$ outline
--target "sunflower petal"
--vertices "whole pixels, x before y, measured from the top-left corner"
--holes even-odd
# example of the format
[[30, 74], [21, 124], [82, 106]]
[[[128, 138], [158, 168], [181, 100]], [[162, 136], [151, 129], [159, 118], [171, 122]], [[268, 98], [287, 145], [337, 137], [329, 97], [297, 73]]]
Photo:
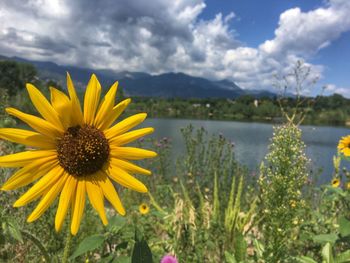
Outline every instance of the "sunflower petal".
[[76, 196], [73, 209], [73, 213], [71, 227], [71, 231], [72, 235], [76, 235], [79, 229], [83, 214], [85, 206], [85, 202], [86, 188], [85, 178], [78, 178], [77, 183], [76, 192]]
[[12, 108], [6, 108], [6, 112], [9, 114], [18, 118], [29, 125], [31, 127], [42, 134], [50, 137], [55, 139], [63, 134], [62, 130], [58, 129], [49, 122], [45, 120], [35, 116], [28, 114], [22, 112], [16, 109]]
[[117, 147], [111, 146], [110, 151], [111, 149], [110, 153], [111, 157], [125, 159], [134, 160], [138, 160], [146, 158], [152, 158], [157, 156], [157, 153], [155, 152], [143, 149], [131, 147]]
[[154, 128], [148, 127], [150, 128], [146, 128], [140, 129], [125, 133], [121, 135], [114, 137], [110, 140], [111, 145], [119, 146], [127, 144], [133, 141], [146, 135], [150, 134], [154, 132]]
[[103, 119], [99, 128], [99, 129], [104, 131], [105, 130], [111, 126], [114, 122], [122, 113], [129, 104], [130, 104], [131, 100], [132, 99], [126, 99], [124, 100], [115, 106], [113, 108], [109, 114]]
[[122, 169], [131, 172], [143, 174], [147, 175], [151, 175], [152, 174], [151, 171], [138, 166], [130, 162], [123, 160], [115, 158], [110, 158], [110, 163], [114, 166], [120, 167]]
[[3, 139], [14, 142], [22, 144], [29, 146], [41, 148], [46, 149], [52, 149], [56, 147], [55, 144], [54, 140], [50, 139], [50, 138], [38, 133], [31, 131], [19, 129], [9, 128], [1, 128], [0, 131], [0, 138]]
[[346, 156], [350, 156], [350, 149], [346, 148], [342, 150], [342, 153]]
[[23, 168], [19, 170], [9, 178], [5, 184], [1, 187], [1, 190], [13, 190], [29, 184], [41, 177], [47, 173], [56, 166], [58, 165], [57, 158], [54, 156], [51, 157], [38, 159], [39, 160], [34, 161], [27, 165]]
[[71, 115], [72, 113], [71, 119], [72, 123], [71, 124], [72, 126], [81, 125], [83, 124], [83, 116], [79, 100], [75, 90], [74, 85], [70, 76], [68, 72], [67, 73], [67, 86], [69, 95], [71, 100], [72, 106], [72, 110]]
[[129, 117], [118, 123], [112, 127], [108, 129], [104, 132], [107, 139], [112, 139], [112, 138], [124, 133], [129, 130], [136, 126], [142, 122], [144, 121], [147, 116], [147, 114], [145, 113], [141, 113]]
[[38, 111], [44, 118], [58, 129], [63, 132], [63, 127], [61, 122], [56, 111], [39, 90], [32, 85], [27, 83], [26, 87], [33, 104]]
[[97, 113], [94, 123], [95, 127], [96, 127], [99, 129], [100, 129], [103, 123], [106, 118], [111, 112], [113, 110], [114, 100], [115, 102], [115, 97], [118, 85], [118, 82], [115, 82], [112, 86], [108, 92], [105, 96]]
[[32, 201], [36, 199], [44, 193], [46, 189], [47, 189], [57, 182], [64, 172], [63, 168], [59, 167], [61, 166], [57, 166], [51, 170], [48, 174], [43, 177], [35, 184], [25, 193], [13, 204], [14, 207], [18, 207], [23, 206]]
[[106, 174], [100, 172], [100, 173], [97, 174], [97, 182], [102, 190], [104, 195], [106, 198], [112, 205], [119, 214], [124, 215], [126, 213], [124, 208], [115, 189], [113, 185]]
[[93, 207], [98, 213], [104, 225], [107, 225], [108, 223], [104, 207], [104, 198], [103, 193], [100, 187], [97, 182], [97, 181], [92, 178], [92, 180], [87, 180], [86, 183], [86, 188], [90, 202]]
[[84, 122], [89, 125], [93, 125], [94, 123], [95, 114], [99, 103], [100, 96], [101, 90], [101, 86], [97, 79], [95, 75], [93, 74], [87, 86], [84, 99]]
[[118, 167], [110, 165], [107, 169], [107, 173], [111, 179], [112, 179], [116, 182], [125, 187], [133, 190], [139, 192], [144, 193], [148, 192], [147, 187], [141, 182], [123, 170]]
[[72, 104], [68, 97], [62, 92], [59, 90], [52, 87], [50, 87], [51, 101], [51, 103], [56, 112], [57, 112], [60, 119], [65, 129], [71, 126], [71, 114], [73, 114], [72, 108]]
[[72, 199], [75, 198], [75, 194], [77, 182], [76, 178], [73, 176], [69, 176], [62, 190], [60, 197], [55, 219], [55, 228], [57, 232], [62, 228], [63, 222], [65, 217], [67, 213], [67, 211]]
[[38, 159], [47, 157], [56, 156], [57, 156], [57, 154], [56, 150], [37, 150], [33, 151], [27, 151], [13, 154], [7, 155], [0, 157], [0, 167], [21, 167], [26, 165]]
[[32, 222], [39, 218], [49, 207], [53, 202], [61, 191], [67, 179], [68, 175], [69, 174], [64, 173], [62, 177], [58, 179], [58, 180], [49, 190], [42, 198], [37, 206], [33, 211], [29, 217], [28, 216], [27, 222]]

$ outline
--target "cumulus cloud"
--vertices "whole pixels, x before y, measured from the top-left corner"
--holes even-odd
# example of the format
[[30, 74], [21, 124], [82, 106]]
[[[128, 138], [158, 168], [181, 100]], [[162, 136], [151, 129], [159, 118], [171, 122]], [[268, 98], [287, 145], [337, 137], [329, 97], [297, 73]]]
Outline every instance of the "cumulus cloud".
[[[200, 19], [200, 15], [206, 7], [204, 0], [176, 0], [172, 1], [162, 0], [145, 1], [135, 0], [124, 1], [120, 0], [107, 0], [103, 1], [83, 0], [72, 1], [66, 0], [14, 0], [10, 1], [0, 0], [0, 54], [12, 56], [14, 55], [32, 59], [52, 61], [61, 64], [66, 64], [103, 69], [107, 68], [117, 71], [140, 71], [156, 74], [172, 71], [216, 79], [229, 78], [244, 88], [271, 88], [271, 74], [285, 74], [297, 60], [310, 58], [345, 32], [350, 30], [350, 0], [330, 0], [324, 6], [308, 12], [303, 12], [298, 8], [289, 9], [281, 14], [274, 38], [266, 41], [256, 48], [243, 45], [237, 38], [236, 33], [230, 26], [230, 20], [236, 19], [234, 11], [225, 16], [219, 13], [211, 19], [206, 20]], [[322, 65], [309, 65], [313, 68], [312, 77], [321, 76], [323, 71]]]
[[338, 87], [337, 85], [333, 84], [326, 84], [324, 88], [325, 94], [328, 95], [335, 94], [333, 93], [339, 94], [345, 97], [350, 98], [350, 87], [347, 88], [343, 87]]
[[304, 13], [298, 8], [289, 9], [280, 15], [279, 24], [278, 28], [275, 31], [275, 38], [271, 40], [268, 40], [260, 46], [260, 49], [270, 55], [278, 57], [290, 54], [306, 56], [309, 56], [314, 54], [321, 49], [329, 45], [332, 41], [336, 39], [344, 32], [350, 30], [350, 1], [342, 1], [338, 0], [329, 2], [329, 7], [325, 8], [319, 8], [310, 12]]

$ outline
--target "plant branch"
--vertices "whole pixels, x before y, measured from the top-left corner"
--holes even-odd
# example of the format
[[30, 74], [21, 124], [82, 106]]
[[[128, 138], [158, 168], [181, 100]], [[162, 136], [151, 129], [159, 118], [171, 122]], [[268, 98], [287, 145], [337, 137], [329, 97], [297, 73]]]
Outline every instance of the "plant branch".
[[40, 240], [30, 233], [26, 231], [22, 230], [20, 230], [21, 234], [25, 237], [29, 239], [33, 244], [37, 246], [37, 247], [40, 251], [45, 259], [46, 262], [50, 262], [50, 256], [47, 250], [44, 246], [40, 241]]

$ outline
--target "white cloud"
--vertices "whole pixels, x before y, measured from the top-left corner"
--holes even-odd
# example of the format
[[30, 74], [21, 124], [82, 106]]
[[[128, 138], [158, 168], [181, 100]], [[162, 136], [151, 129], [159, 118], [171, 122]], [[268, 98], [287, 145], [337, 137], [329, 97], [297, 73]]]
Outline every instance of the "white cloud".
[[275, 31], [275, 38], [271, 40], [268, 40], [260, 46], [261, 50], [272, 56], [278, 56], [290, 54], [306, 56], [312, 55], [321, 49], [329, 45], [334, 40], [338, 38], [340, 34], [350, 29], [350, 5], [338, 5], [341, 3], [346, 1], [336, 1], [340, 3], [326, 8], [319, 8], [310, 12], [304, 13], [298, 8], [289, 9], [280, 15], [279, 26]]
[[[245, 88], [271, 88], [272, 73], [282, 74], [287, 72], [293, 63], [302, 58], [307, 60], [323, 48], [329, 45], [343, 33], [350, 30], [350, 0], [330, 0], [324, 6], [308, 12], [303, 12], [298, 8], [289, 9], [282, 13], [273, 39], [267, 40], [257, 48], [245, 46], [236, 39], [236, 33], [230, 26], [230, 21], [237, 18], [233, 12], [225, 16], [218, 14], [211, 20], [205, 20], [198, 18], [206, 6], [203, 0], [157, 0], [149, 1], [131, 0], [127, 1], [117, 0], [94, 1], [82, 0], [73, 1], [65, 0], [30, 0], [24, 1], [16, 0], [10, 1], [0, 0], [0, 53], [4, 55], [14, 55], [32, 59], [47, 60], [62, 64], [68, 64], [86, 67], [107, 68], [119, 71], [142, 71], [156, 74], [171, 71], [182, 72], [193, 75], [219, 79], [228, 78]], [[323, 65], [313, 65], [312, 77], [318, 75], [322, 76]]]
[[328, 84], [323, 88], [325, 88], [324, 93], [325, 91], [325, 95], [329, 95], [334, 94], [334, 93], [339, 94], [345, 97], [350, 98], [350, 87], [347, 88], [343, 87], [338, 87], [337, 85], [333, 84]]

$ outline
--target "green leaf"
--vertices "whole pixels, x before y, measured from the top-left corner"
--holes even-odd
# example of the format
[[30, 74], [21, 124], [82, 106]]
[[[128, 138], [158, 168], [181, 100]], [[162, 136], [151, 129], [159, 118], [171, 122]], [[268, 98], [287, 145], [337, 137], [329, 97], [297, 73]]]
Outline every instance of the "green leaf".
[[6, 239], [5, 241], [5, 237], [0, 228], [0, 246], [1, 248], [3, 244], [4, 246]]
[[333, 233], [329, 234], [323, 234], [317, 235], [313, 237], [313, 241], [319, 243], [328, 243], [326, 242], [333, 244], [335, 243], [338, 238], [337, 234]]
[[152, 255], [151, 251], [146, 241], [144, 240], [140, 240], [142, 241], [136, 241], [132, 254], [131, 263], [151, 263], [153, 262]]
[[120, 249], [126, 249], [128, 245], [128, 243], [129, 242], [125, 241], [121, 243], [116, 246], [115, 249], [116, 251]]
[[247, 251], [247, 243], [244, 237], [241, 233], [236, 231], [235, 234], [234, 239], [235, 237], [234, 242], [235, 256], [238, 262], [243, 261], [245, 260]]
[[347, 194], [346, 193], [342, 188], [337, 187], [327, 186], [326, 189], [330, 192], [336, 193], [337, 194], [341, 196], [342, 197], [346, 197]]
[[130, 263], [130, 257], [124, 256], [117, 256], [114, 254], [108, 256], [106, 257], [102, 258], [97, 262], [102, 263]]
[[333, 255], [332, 250], [332, 248], [330, 243], [326, 243], [326, 245], [322, 248], [322, 252], [321, 252], [323, 260], [326, 263], [334, 263]]
[[17, 222], [15, 220], [11, 219], [11, 221], [7, 221], [7, 227], [10, 235], [15, 239], [23, 243], [23, 239]]
[[342, 253], [337, 256], [336, 255], [335, 263], [349, 263], [350, 261], [350, 250], [348, 250]]
[[164, 215], [165, 214], [157, 210], [152, 210], [151, 212], [153, 216], [163, 219]]
[[61, 261], [59, 257], [57, 256], [52, 256], [51, 261], [50, 263], [61, 263]]
[[121, 256], [116, 258], [111, 262], [114, 263], [130, 263], [130, 257], [125, 256]]
[[102, 257], [99, 261], [99, 263], [112, 263], [114, 259], [115, 255], [111, 254], [113, 255], [109, 255], [106, 257]]
[[229, 253], [230, 252], [225, 251], [225, 259], [226, 263], [237, 263], [237, 262], [234, 255]]
[[309, 257], [303, 256], [302, 256], [300, 257], [295, 258], [298, 262], [303, 263], [316, 263], [318, 262], [313, 259]]
[[97, 234], [98, 235], [93, 235], [86, 238], [80, 243], [77, 249], [70, 258], [71, 259], [73, 259], [89, 251], [91, 251], [101, 246], [104, 242], [105, 238], [103, 235]]
[[118, 216], [117, 215], [110, 218], [109, 217], [109, 222], [108, 227], [107, 227], [110, 232], [117, 233], [119, 230], [123, 228], [126, 222], [126, 219], [124, 217]]
[[263, 244], [256, 239], [253, 240], [254, 247], [257, 253], [258, 258], [262, 258], [263, 256], [263, 254], [265, 250]]
[[135, 227], [135, 235], [134, 239], [136, 242], [144, 240], [144, 236], [143, 231], [139, 228], [141, 227]]
[[306, 232], [302, 232], [304, 233], [300, 233], [299, 238], [300, 241], [305, 242], [306, 242], [313, 238], [314, 234], [312, 233]]
[[339, 228], [340, 233], [342, 237], [344, 237], [350, 235], [350, 221], [348, 220], [344, 217], [340, 217], [338, 221], [340, 227]]

